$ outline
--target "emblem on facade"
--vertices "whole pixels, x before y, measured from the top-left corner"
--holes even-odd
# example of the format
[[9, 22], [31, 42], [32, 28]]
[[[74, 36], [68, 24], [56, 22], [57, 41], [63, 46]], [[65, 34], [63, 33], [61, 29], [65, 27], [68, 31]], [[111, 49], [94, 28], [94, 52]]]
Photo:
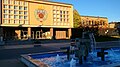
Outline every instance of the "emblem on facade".
[[47, 11], [43, 9], [36, 9], [35, 12], [35, 17], [38, 21], [42, 22], [42, 21], [46, 20], [47, 16]]

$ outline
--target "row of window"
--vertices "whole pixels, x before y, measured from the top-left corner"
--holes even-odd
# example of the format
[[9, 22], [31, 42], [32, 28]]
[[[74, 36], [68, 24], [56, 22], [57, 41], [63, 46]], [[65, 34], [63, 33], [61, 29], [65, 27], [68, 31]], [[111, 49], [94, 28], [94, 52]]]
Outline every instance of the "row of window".
[[53, 9], [58, 10], [68, 10], [69, 12], [69, 7], [65, 7], [57, 6], [53, 6]]
[[28, 24], [28, 20], [10, 20], [4, 19], [3, 22], [5, 24]]
[[28, 12], [27, 11], [23, 11], [11, 10], [3, 10], [3, 13], [6, 14], [21, 14], [28, 15]]
[[99, 22], [95, 21], [85, 21], [87, 22], [83, 21], [82, 20], [81, 24], [85, 25], [83, 24], [88, 25], [105, 25], [105, 22], [101, 22], [97, 21]]
[[54, 23], [54, 25], [68, 25], [69, 26], [71, 24], [67, 23]]
[[56, 14], [69, 14], [69, 11], [65, 11], [59, 10], [53, 10], [53, 13]]
[[4, 18], [17, 19], [26, 19], [24, 20], [28, 19], [28, 16], [18, 15], [10, 15], [4, 14], [4, 16], [3, 14]]
[[3, 0], [3, 3], [6, 4], [12, 4], [19, 5], [23, 5], [27, 6], [28, 4], [28, 2], [19, 1], [11, 0]]
[[5, 9], [9, 9], [20, 10], [27, 10], [29, 9], [25, 6], [19, 6], [7, 5], [3, 5], [4, 10]]
[[69, 20], [70, 19], [65, 19], [59, 18], [55, 18], [54, 17], [53, 22], [67, 22], [68, 24]]
[[68, 19], [69, 17], [69, 15], [59, 15], [53, 14], [53, 17], [56, 18], [61, 18]]

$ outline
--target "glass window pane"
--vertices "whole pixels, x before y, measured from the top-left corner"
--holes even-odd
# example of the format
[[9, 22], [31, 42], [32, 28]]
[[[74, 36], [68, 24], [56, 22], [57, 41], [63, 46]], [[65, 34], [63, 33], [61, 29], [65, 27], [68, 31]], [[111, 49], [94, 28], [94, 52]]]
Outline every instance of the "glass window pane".
[[19, 14], [23, 14], [23, 11], [19, 11]]
[[8, 13], [8, 10], [4, 10], [4, 13]]
[[24, 19], [27, 19], [27, 16], [24, 16]]
[[14, 18], [17, 19], [18, 19], [18, 15], [14, 15]]
[[7, 8], [9, 6], [5, 5], [4, 4], [4, 8]]
[[4, 14], [4, 18], [8, 18], [8, 15], [6, 14]]
[[11, 5], [8, 7], [11, 9], [13, 9], [13, 6]]
[[19, 10], [22, 10], [24, 8], [21, 6], [19, 6]]
[[14, 14], [18, 14], [18, 11], [14, 11]]
[[24, 10], [27, 10], [27, 7], [24, 7]]
[[14, 14], [13, 10], [9, 10], [9, 14]]
[[27, 11], [25, 11], [24, 14], [27, 15]]
[[23, 19], [23, 16], [19, 16], [19, 19]]
[[18, 9], [18, 6], [14, 6], [14, 9]]

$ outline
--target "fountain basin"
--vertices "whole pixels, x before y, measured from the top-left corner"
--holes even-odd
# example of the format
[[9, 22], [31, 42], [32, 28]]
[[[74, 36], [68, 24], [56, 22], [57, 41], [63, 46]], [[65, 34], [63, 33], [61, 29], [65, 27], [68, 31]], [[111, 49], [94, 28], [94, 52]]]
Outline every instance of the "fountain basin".
[[[31, 54], [21, 55], [21, 61], [29, 67], [70, 67], [70, 60], [67, 60], [67, 56], [65, 52], [66, 51], [57, 51], [53, 52], [41, 53]], [[100, 51], [100, 49], [98, 49], [92, 53], [91, 52], [87, 58], [87, 60], [82, 63], [84, 64], [79, 64], [77, 58], [73, 58], [76, 60], [76, 67], [100, 67], [105, 66], [103, 67], [107, 66], [106, 67], [110, 66], [108, 67], [112, 66], [110, 67], [120, 66], [120, 57], [119, 59], [120, 55], [120, 48], [112, 48], [104, 51], [108, 52], [108, 55], [105, 56], [105, 61], [101, 61], [100, 59], [101, 58], [96, 56], [98, 51]], [[57, 63], [55, 57], [56, 59], [56, 57], [58, 53], [61, 58], [61, 62]]]

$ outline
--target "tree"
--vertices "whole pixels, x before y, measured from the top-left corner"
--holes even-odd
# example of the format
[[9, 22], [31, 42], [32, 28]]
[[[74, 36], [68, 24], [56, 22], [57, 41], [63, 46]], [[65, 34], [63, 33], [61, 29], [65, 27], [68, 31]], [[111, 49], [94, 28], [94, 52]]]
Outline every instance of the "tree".
[[81, 19], [79, 13], [77, 12], [78, 11], [74, 9], [73, 12], [73, 16], [74, 28], [77, 28], [81, 27]]

